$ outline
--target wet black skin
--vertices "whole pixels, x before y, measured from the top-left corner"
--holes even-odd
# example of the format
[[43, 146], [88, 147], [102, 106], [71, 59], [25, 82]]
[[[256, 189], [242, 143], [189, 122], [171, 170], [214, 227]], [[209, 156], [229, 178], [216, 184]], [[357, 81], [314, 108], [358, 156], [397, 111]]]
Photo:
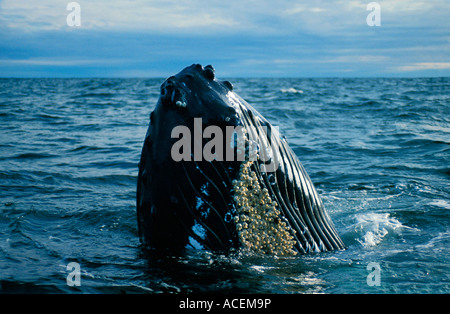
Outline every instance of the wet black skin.
[[[227, 250], [241, 246], [232, 216], [236, 213], [232, 192], [232, 180], [237, 177], [241, 161], [174, 161], [171, 155], [172, 145], [180, 139], [171, 137], [173, 128], [182, 125], [187, 126], [193, 135], [194, 118], [202, 118], [203, 129], [210, 125], [218, 126], [225, 132], [225, 126], [268, 126], [270, 131], [271, 125], [259, 113], [233, 92], [232, 84], [226, 81], [217, 80], [213, 66], [203, 67], [197, 64], [186, 68], [176, 75], [169, 78], [162, 84], [160, 97], [154, 110], [150, 115], [150, 122], [143, 146], [139, 167], [137, 190], [137, 217], [140, 240], [146, 247], [180, 249], [190, 246], [214, 250]], [[268, 188], [273, 199], [277, 201], [286, 220], [296, 232], [296, 241], [295, 250], [302, 254], [316, 250], [325, 251], [345, 248], [327, 214], [317, 193], [307, 174], [285, 140], [281, 137], [271, 142], [278, 148], [281, 163], [276, 172], [271, 175], [260, 171], [259, 166], [254, 168], [260, 179], [260, 183]], [[230, 101], [229, 92], [237, 96], [238, 103]], [[228, 149], [225, 141], [224, 150]], [[204, 139], [202, 145], [209, 140]]]
[[[151, 247], [174, 248], [184, 248], [189, 242], [189, 236], [197, 238], [191, 231], [196, 219], [201, 221], [208, 233], [205, 237], [209, 241], [196, 240], [206, 247], [214, 249], [225, 249], [238, 246], [236, 228], [230, 223], [225, 223], [225, 215], [230, 211], [232, 202], [230, 193], [222, 193], [231, 189], [231, 181], [228, 177], [228, 173], [234, 176], [238, 168], [238, 163], [228, 163], [226, 171], [219, 162], [195, 161], [174, 162], [171, 155], [172, 146], [179, 139], [170, 137], [174, 127], [184, 125], [193, 130], [193, 118], [202, 118], [202, 126], [213, 125], [224, 126], [238, 123], [235, 110], [227, 102], [225, 95], [232, 88], [230, 83], [220, 82], [214, 79], [214, 70], [211, 66], [204, 68], [200, 65], [193, 65], [166, 80], [162, 85], [160, 98], [150, 117], [150, 123], [146, 136], [141, 156], [137, 192], [137, 214], [140, 238], [143, 243]], [[200, 200], [214, 208], [214, 214], [204, 217], [195, 208], [199, 201], [197, 197], [205, 183], [211, 188], [210, 196], [202, 195]], [[186, 103], [186, 107], [180, 107], [175, 104], [178, 100]], [[230, 117], [229, 121], [225, 123], [225, 117]]]

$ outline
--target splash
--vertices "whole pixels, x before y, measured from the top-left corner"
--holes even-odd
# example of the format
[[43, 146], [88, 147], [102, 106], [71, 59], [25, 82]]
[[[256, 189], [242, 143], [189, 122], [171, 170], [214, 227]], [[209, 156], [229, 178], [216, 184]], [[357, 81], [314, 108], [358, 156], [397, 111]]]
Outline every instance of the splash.
[[419, 231], [417, 229], [413, 228], [403, 225], [400, 221], [395, 218], [391, 217], [389, 213], [367, 213], [356, 216], [357, 222], [354, 226], [355, 231], [362, 236], [356, 239], [362, 246], [367, 248], [375, 246], [381, 243], [386, 236], [390, 234], [401, 234], [405, 230]]

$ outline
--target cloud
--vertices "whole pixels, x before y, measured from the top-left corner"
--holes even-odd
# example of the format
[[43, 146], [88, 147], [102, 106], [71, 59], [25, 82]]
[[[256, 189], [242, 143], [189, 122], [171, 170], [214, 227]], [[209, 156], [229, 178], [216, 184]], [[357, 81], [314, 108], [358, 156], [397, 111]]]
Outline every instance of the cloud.
[[339, 56], [335, 58], [331, 59], [322, 60], [321, 62], [326, 63], [376, 63], [385, 62], [391, 59], [387, 56], [379, 55], [358, 55], [356, 56], [350, 55], [346, 56]]
[[[263, 34], [267, 35], [280, 34], [292, 34], [306, 31], [311, 34], [345, 34], [352, 35], [361, 27], [367, 28], [366, 18], [369, 13], [366, 9], [368, 0], [319, 0], [302, 2], [287, 0], [269, 1], [265, 0], [193, 0], [189, 1], [171, 0], [131, 0], [127, 1], [113, 0], [77, 0], [81, 8], [81, 20], [83, 29], [114, 31], [149, 31], [161, 33], [188, 33], [207, 34], [216, 33]], [[7, 28], [31, 32], [68, 29], [66, 18], [69, 12], [65, 9], [70, 0], [41, 0], [37, 1], [21, 0], [1, 0], [0, 5], [0, 19]], [[423, 25], [439, 27], [446, 24], [447, 16], [450, 5], [447, 0], [435, 0], [421, 1], [397, 0], [381, 2], [381, 16], [383, 25], [406, 25], [419, 27]]]
[[403, 66], [400, 66], [394, 68], [397, 70], [403, 72], [417, 71], [428, 70], [445, 70], [450, 69], [450, 62], [418, 62], [420, 63], [415, 63]]
[[[132, 1], [119, 1], [99, 0], [93, 1], [79, 0], [81, 11], [82, 28], [87, 29], [120, 30], [156, 30], [160, 31], [177, 29], [203, 27], [232, 26], [238, 24], [231, 14], [227, 15], [222, 14], [217, 8], [208, 9], [207, 1], [198, 1], [186, 2], [165, 0], [155, 1], [136, 0]], [[66, 6], [71, 1], [43, 0], [36, 1], [22, 0], [3, 0], [0, 4], [0, 18], [7, 27], [14, 29], [19, 29], [27, 31], [37, 31], [60, 30], [68, 28], [66, 21], [67, 15], [71, 12], [66, 10]]]
[[61, 69], [65, 75], [147, 75], [171, 73], [191, 63], [212, 63], [228, 76], [339, 76], [345, 72], [356, 76], [409, 75], [444, 75], [450, 72], [448, 66], [450, 46], [450, 23], [448, 17], [450, 2], [446, 0], [405, 0], [381, 1], [381, 27], [371, 27], [366, 24], [368, 0], [312, 0], [306, 1], [284, 0], [189, 0], [77, 0], [81, 8], [81, 27], [69, 27], [65, 21], [70, 12], [65, 9], [70, 0], [0, 0], [0, 75], [15, 75], [15, 70], [26, 76], [28, 70], [37, 72], [51, 69], [51, 75]]
[[111, 60], [113, 59], [78, 59], [68, 58], [64, 59], [58, 58], [31, 58], [27, 59], [0, 59], [0, 65], [7, 66], [15, 65], [38, 66], [71, 66], [94, 65], [98, 65], [111, 64], [117, 62], [123, 62], [123, 59]]

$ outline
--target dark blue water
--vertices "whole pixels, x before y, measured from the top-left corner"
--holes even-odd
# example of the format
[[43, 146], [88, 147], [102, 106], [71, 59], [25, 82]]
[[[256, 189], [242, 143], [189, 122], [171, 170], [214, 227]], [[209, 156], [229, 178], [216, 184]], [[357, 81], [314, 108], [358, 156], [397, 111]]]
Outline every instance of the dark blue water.
[[[0, 292], [83, 292], [88, 293], [151, 292], [338, 293], [450, 293], [450, 78], [422, 79], [232, 79], [236, 92], [256, 108], [285, 135], [315, 184], [331, 217], [348, 248], [344, 251], [287, 258], [235, 254], [227, 256], [205, 251], [189, 251], [183, 256], [160, 256], [143, 251], [138, 240], [135, 213], [135, 195], [138, 163], [150, 113], [156, 103], [162, 79], [0, 79]], [[71, 261], [80, 265], [80, 286], [69, 287], [66, 280], [72, 269], [65, 268]]]

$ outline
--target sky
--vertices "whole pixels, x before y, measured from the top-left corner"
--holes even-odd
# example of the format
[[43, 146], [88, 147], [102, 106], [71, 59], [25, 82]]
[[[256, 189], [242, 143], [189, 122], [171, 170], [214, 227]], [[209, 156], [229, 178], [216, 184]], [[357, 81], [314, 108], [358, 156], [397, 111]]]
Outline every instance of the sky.
[[[220, 0], [155, 0], [78, 0], [80, 26], [73, 25], [73, 9], [67, 10], [69, 0], [0, 0], [0, 77], [167, 77], [194, 63], [214, 65], [218, 77], [427, 77], [450, 76], [450, 0], [403, 0], [377, 1], [378, 8], [368, 7], [369, 1], [347, 0], [307, 0], [303, 1], [273, 0]], [[380, 25], [368, 26], [379, 19]]]

